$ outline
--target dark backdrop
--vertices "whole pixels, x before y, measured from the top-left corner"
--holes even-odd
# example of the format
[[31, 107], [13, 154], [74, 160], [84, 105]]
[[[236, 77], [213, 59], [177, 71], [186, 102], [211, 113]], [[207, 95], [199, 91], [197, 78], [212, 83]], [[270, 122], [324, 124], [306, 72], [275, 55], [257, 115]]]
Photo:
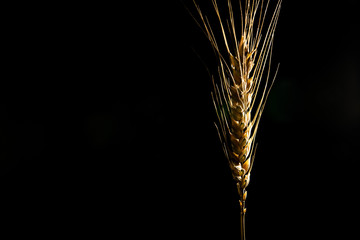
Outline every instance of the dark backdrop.
[[[20, 4], [3, 7], [2, 35], [3, 71], [0, 90], [1, 102], [1, 157], [0, 161], [2, 212], [1, 216], [13, 234], [48, 237], [61, 235], [94, 236], [105, 238], [109, 236], [134, 238], [150, 236], [163, 239], [172, 239], [176, 237], [206, 239], [211, 238], [224, 239], [239, 238], [239, 209], [236, 190], [213, 123], [216, 119], [210, 96], [211, 84], [205, 65], [216, 75], [216, 59], [208, 42], [182, 3], [195, 15], [192, 1], [123, 1], [119, 4], [103, 4], [87, 2], [82, 4]], [[284, 1], [275, 39], [273, 63], [281, 63], [280, 70], [261, 121], [257, 140], [259, 144], [251, 182], [248, 188], [247, 239], [293, 239], [298, 236], [307, 239], [349, 239], [357, 234], [359, 208], [358, 183], [360, 100], [358, 29], [356, 1], [344, 0], [335, 4], [324, 1]], [[200, 6], [211, 15], [210, 1], [199, 1]], [[219, 1], [219, 5], [224, 6], [225, 1]]]

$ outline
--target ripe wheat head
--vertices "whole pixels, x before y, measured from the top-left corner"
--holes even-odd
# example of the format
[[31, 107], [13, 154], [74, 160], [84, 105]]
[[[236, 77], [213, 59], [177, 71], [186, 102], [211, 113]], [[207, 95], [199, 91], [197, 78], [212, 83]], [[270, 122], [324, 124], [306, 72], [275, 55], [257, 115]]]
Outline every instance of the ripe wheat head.
[[[278, 21], [282, 0], [278, 0], [272, 15], [267, 17], [270, 0], [246, 0], [239, 0], [238, 6], [240, 10], [239, 18], [234, 17], [233, 5], [231, 0], [227, 1], [226, 11], [228, 16], [227, 22], [223, 20], [216, 0], [211, 0], [217, 17], [222, 46], [220, 47], [208, 18], [203, 14], [199, 6], [194, 2], [201, 21], [197, 21], [209, 40], [219, 60], [217, 78], [212, 78], [214, 88], [212, 96], [218, 120], [216, 125], [225, 155], [228, 160], [233, 176], [237, 183], [242, 214], [246, 212], [245, 203], [247, 193], [245, 189], [249, 183], [256, 150], [255, 141], [260, 119], [262, 115], [266, 101], [275, 79], [278, 71], [278, 66], [274, 77], [270, 80], [270, 71], [275, 29]], [[241, 19], [239, 26], [234, 19]]]

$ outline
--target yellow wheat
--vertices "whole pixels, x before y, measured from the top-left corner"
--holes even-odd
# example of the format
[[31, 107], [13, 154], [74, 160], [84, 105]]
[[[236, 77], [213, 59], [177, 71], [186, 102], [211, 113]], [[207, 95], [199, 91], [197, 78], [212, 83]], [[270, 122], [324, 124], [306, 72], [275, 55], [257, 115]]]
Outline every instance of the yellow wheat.
[[[242, 221], [241, 225], [242, 239], [245, 239], [244, 215], [246, 211], [245, 202], [247, 194], [246, 189], [250, 180], [250, 174], [253, 164], [256, 150], [255, 139], [261, 116], [267, 99], [277, 73], [278, 67], [274, 77], [270, 80], [270, 69], [275, 29], [278, 21], [282, 0], [278, 0], [274, 11], [267, 24], [264, 25], [269, 6], [270, 0], [264, 4], [264, 0], [249, 0], [239, 1], [241, 25], [239, 30], [235, 24], [233, 6], [231, 0], [227, 1], [229, 19], [226, 29], [216, 0], [212, 1], [218, 20], [224, 47], [222, 51], [218, 44], [212, 27], [207, 17], [203, 14], [198, 5], [194, 2], [202, 22], [201, 26], [215, 51], [219, 61], [218, 71], [219, 75], [217, 82], [213, 77], [214, 90], [212, 96], [219, 122], [216, 126], [218, 131], [224, 152], [229, 162], [233, 177], [236, 181], [240, 198]], [[264, 72], [267, 72], [264, 77], [265, 83], [260, 87]], [[235, 46], [231, 50], [230, 45]]]

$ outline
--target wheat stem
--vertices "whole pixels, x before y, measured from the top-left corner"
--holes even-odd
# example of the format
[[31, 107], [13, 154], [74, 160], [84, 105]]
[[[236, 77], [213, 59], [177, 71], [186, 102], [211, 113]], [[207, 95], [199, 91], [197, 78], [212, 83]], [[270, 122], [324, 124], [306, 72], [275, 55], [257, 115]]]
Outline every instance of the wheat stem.
[[247, 195], [245, 188], [244, 188], [238, 183], [237, 182], [237, 186], [240, 198], [239, 202], [240, 206], [240, 228], [241, 240], [245, 240], [245, 218], [246, 210], [245, 203]]
[[244, 214], [241, 210], [240, 215], [240, 228], [241, 240], [245, 240], [245, 228], [246, 230], [245, 225], [245, 212]]

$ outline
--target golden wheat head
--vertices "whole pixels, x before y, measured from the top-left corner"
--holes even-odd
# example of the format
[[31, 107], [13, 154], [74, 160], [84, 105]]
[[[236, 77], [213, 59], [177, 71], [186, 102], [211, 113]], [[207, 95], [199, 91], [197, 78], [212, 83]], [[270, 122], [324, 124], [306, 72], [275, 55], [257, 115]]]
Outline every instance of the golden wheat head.
[[[274, 34], [278, 20], [282, 0], [278, 0], [272, 15], [268, 18], [267, 16], [270, 0], [251, 0], [239, 1], [238, 5], [240, 9], [240, 27], [235, 22], [232, 0], [227, 0], [227, 9], [229, 18], [225, 26], [216, 0], [212, 0], [222, 38], [223, 48], [220, 48], [214, 34], [212, 26], [206, 16], [204, 16], [198, 5], [194, 2], [201, 20], [201, 26], [217, 55], [219, 60], [218, 72], [219, 76], [216, 82], [213, 77], [214, 90], [212, 96], [219, 122], [216, 126], [218, 131], [224, 152], [229, 162], [233, 177], [237, 182], [238, 189], [240, 196], [240, 205], [245, 204], [246, 194], [245, 188], [249, 185], [250, 175], [253, 164], [256, 150], [255, 139], [260, 119], [268, 96], [278, 70], [270, 82], [270, 75], [271, 57], [273, 48]], [[260, 87], [264, 72], [267, 72], [264, 77], [265, 83]], [[243, 205], [242, 212], [247, 211]], [[268, 19], [267, 25], [265, 19]]]

